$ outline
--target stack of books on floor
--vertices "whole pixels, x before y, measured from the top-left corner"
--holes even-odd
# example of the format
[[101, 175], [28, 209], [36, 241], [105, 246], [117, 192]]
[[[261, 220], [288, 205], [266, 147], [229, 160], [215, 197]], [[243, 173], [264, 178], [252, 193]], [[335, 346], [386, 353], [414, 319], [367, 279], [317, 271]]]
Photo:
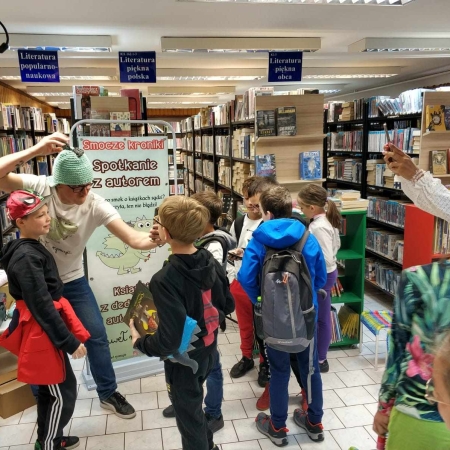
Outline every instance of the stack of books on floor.
[[331, 343], [335, 343], [340, 342], [343, 340], [341, 328], [338, 316], [337, 310], [333, 307], [331, 307], [331, 328], [332, 332]]

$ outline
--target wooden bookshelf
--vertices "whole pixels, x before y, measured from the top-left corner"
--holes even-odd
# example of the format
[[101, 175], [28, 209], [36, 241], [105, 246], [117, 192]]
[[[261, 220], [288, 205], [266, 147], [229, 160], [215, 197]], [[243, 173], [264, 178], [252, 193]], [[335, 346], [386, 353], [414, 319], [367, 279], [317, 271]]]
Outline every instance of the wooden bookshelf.
[[279, 107], [287, 107], [292, 106], [296, 107], [297, 130], [297, 136], [277, 136], [257, 138], [255, 142], [255, 155], [275, 154], [277, 181], [286, 186], [295, 198], [303, 183], [323, 184], [324, 179], [312, 180], [301, 180], [299, 173], [299, 154], [308, 151], [319, 151], [322, 156], [324, 144], [323, 121], [323, 111], [324, 95], [314, 94], [316, 95], [260, 96], [255, 97], [255, 113], [260, 110], [274, 110]]

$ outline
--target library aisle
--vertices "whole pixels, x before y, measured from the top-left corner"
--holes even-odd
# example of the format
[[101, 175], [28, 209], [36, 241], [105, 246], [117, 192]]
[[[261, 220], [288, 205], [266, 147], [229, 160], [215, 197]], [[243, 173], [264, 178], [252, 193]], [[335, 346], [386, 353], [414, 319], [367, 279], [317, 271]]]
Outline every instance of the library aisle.
[[[324, 414], [325, 441], [319, 444], [311, 441], [304, 431], [292, 421], [293, 410], [299, 407], [299, 388], [295, 379], [292, 375], [289, 386], [290, 399], [288, 424], [289, 444], [285, 449], [320, 450], [347, 450], [352, 446], [362, 450], [372, 450], [376, 448], [376, 436], [372, 430], [373, 416], [377, 409], [377, 397], [386, 355], [386, 334], [381, 335], [378, 372], [374, 370], [375, 343], [372, 334], [364, 330], [362, 354], [358, 349], [331, 348], [328, 355], [330, 372], [322, 375], [324, 390]], [[136, 418], [129, 420], [122, 420], [100, 407], [96, 391], [88, 391], [83, 384], [79, 385], [75, 413], [65, 434], [78, 435], [81, 439], [80, 450], [134, 450], [138, 448], [153, 450], [181, 450], [181, 439], [174, 419], [167, 419], [162, 416], [162, 410], [169, 405], [164, 375], [162, 374], [120, 384], [119, 389], [134, 406], [137, 412]], [[257, 400], [264, 390], [257, 385], [257, 372], [255, 368], [242, 378], [232, 379], [229, 375], [229, 370], [241, 358], [238, 329], [228, 321], [226, 333], [219, 333], [219, 346], [224, 376], [224, 391], [223, 414], [226, 426], [215, 434], [215, 442], [223, 450], [269, 450], [275, 447], [257, 431], [254, 420], [258, 412], [255, 406]], [[13, 445], [0, 447], [0, 450], [33, 450], [36, 437], [36, 406], [6, 419], [0, 419], [0, 442]], [[366, 286], [365, 310], [390, 309], [393, 301], [370, 286]], [[71, 361], [76, 375], [80, 379], [83, 361]]]

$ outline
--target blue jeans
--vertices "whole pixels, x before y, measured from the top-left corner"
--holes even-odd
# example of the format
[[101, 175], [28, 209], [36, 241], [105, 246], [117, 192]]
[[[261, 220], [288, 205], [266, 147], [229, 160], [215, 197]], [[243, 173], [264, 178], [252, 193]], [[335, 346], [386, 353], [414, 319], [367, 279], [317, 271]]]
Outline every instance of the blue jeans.
[[217, 349], [214, 355], [214, 364], [206, 380], [207, 394], [204, 401], [206, 406], [204, 412], [210, 416], [217, 419], [222, 415], [221, 409], [223, 397], [223, 376], [219, 353]]
[[85, 277], [66, 283], [64, 286], [63, 296], [68, 299], [80, 321], [89, 332], [91, 336], [86, 342], [85, 345], [92, 375], [97, 386], [97, 390], [100, 400], [104, 400], [110, 397], [117, 389], [116, 379], [112, 364], [110, 351], [106, 331], [100, 311], [94, 295]]
[[[271, 377], [269, 386], [271, 419], [275, 429], [285, 428], [288, 414], [288, 402], [289, 400], [288, 387], [291, 369], [290, 364], [290, 354], [276, 350], [267, 346], [267, 353], [270, 366]], [[313, 424], [321, 423], [323, 415], [323, 400], [322, 383], [318, 361], [316, 339], [314, 339], [315, 346], [313, 359], [314, 373], [311, 377], [311, 402], [308, 406], [308, 419]], [[309, 369], [309, 359], [310, 349], [309, 348], [297, 354], [297, 358], [301, 380], [307, 394], [307, 381]]]

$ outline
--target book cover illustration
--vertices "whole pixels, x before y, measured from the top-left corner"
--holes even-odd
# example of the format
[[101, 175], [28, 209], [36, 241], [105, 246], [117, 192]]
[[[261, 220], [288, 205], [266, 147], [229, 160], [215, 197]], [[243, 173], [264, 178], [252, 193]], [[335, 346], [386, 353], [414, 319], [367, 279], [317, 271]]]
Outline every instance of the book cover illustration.
[[276, 167], [275, 154], [268, 154], [264, 155], [255, 155], [255, 170], [257, 176], [267, 176], [276, 178]]
[[277, 136], [294, 136], [297, 134], [296, 113], [296, 109], [293, 105], [292, 107], [281, 107], [277, 108]]
[[127, 326], [132, 318], [136, 329], [142, 337], [148, 334], [153, 335], [157, 330], [159, 322], [156, 308], [153, 297], [149, 289], [140, 280], [136, 286], [128, 308], [123, 320], [123, 321]]
[[321, 170], [320, 151], [312, 151], [310, 152], [304, 152], [299, 154], [300, 164], [300, 179], [307, 180], [321, 179]]
[[[90, 124], [90, 136], [110, 137], [110, 127], [108, 123], [102, 123], [98, 124]], [[109, 112], [105, 111], [101, 111], [91, 110], [91, 119], [100, 120], [109, 120], [110, 118]]]
[[427, 127], [428, 131], [446, 131], [445, 120], [445, 105], [439, 105], [435, 106], [433, 105], [426, 105], [426, 119]]
[[436, 150], [430, 152], [430, 171], [435, 175], [443, 175], [447, 174], [447, 150]]
[[256, 119], [257, 137], [276, 136], [276, 127], [275, 114], [275, 110], [260, 110], [256, 112]]
[[[111, 137], [131, 137], [131, 124], [127, 123], [122, 123], [116, 122], [118, 123], [110, 123], [110, 131]], [[118, 121], [123, 120], [130, 120], [130, 112], [110, 112], [110, 120]]]

